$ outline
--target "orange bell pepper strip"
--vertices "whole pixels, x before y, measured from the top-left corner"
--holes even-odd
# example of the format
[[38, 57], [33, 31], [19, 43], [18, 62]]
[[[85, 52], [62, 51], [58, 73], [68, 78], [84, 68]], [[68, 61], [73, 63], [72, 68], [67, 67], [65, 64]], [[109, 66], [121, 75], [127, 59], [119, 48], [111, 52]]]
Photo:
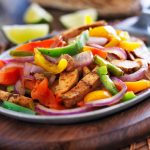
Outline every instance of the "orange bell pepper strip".
[[37, 48], [41, 47], [44, 48], [50, 48], [51, 46], [54, 47], [56, 46], [59, 47], [63, 46], [65, 44], [63, 40], [55, 38], [51, 38], [53, 39], [49, 39], [41, 41], [32, 42], [24, 44], [16, 48], [16, 50], [21, 51], [25, 51], [34, 52], [34, 49]]
[[0, 84], [5, 85], [14, 85], [19, 79], [22, 73], [22, 68], [16, 67], [9, 67], [11, 68], [7, 68], [3, 70], [0, 70]]
[[125, 82], [126, 86], [127, 86], [127, 90], [129, 91], [133, 91], [135, 93], [139, 92], [146, 89], [150, 88], [150, 81], [148, 80], [143, 80], [145, 79], [133, 82]]
[[5, 66], [5, 62], [2, 60], [0, 60], [0, 68], [4, 67]]
[[49, 82], [48, 84], [48, 80], [46, 77], [44, 80], [40, 82], [38, 81], [37, 81], [35, 86], [33, 90], [31, 91], [31, 95], [32, 99], [40, 100], [38, 101], [43, 105], [51, 108], [58, 109], [58, 102], [57, 102], [55, 97], [53, 93], [49, 88], [48, 86]]
[[103, 58], [105, 59], [107, 56], [107, 52], [103, 50], [93, 47], [89, 46], [84, 46], [83, 49], [83, 51], [90, 51], [94, 54], [92, 55], [98, 55]]

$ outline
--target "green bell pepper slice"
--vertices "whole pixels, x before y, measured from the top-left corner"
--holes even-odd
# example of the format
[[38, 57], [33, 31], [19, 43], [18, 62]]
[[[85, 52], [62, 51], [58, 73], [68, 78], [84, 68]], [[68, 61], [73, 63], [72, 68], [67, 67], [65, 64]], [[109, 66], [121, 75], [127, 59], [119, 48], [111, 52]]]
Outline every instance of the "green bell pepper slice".
[[84, 45], [85, 45], [89, 38], [89, 31], [87, 30], [83, 32], [82, 32], [80, 36], [78, 37], [77, 37], [76, 41], [68, 45], [63, 47], [51, 48], [36, 48], [43, 54], [48, 55], [52, 57], [58, 57], [62, 55], [63, 54], [68, 54], [72, 56], [72, 55], [76, 55], [76, 54], [80, 53]]
[[94, 57], [94, 59], [95, 63], [101, 66], [107, 66], [108, 71], [110, 71], [113, 75], [118, 76], [122, 76], [123, 75], [123, 71], [121, 69], [114, 65], [102, 58], [97, 55]]
[[136, 96], [133, 91], [129, 91], [128, 93], [127, 91], [121, 101], [122, 102], [124, 102], [132, 99], [136, 97]]
[[107, 76], [108, 71], [107, 73], [107, 67], [106, 66], [102, 66], [98, 68], [97, 71], [98, 74], [102, 83], [107, 90], [113, 95], [117, 94], [118, 92], [118, 91], [115, 85], [108, 75]]
[[11, 102], [5, 101], [2, 103], [2, 107], [13, 111], [24, 113], [26, 114], [35, 115], [35, 112], [30, 109], [27, 108], [13, 103]]

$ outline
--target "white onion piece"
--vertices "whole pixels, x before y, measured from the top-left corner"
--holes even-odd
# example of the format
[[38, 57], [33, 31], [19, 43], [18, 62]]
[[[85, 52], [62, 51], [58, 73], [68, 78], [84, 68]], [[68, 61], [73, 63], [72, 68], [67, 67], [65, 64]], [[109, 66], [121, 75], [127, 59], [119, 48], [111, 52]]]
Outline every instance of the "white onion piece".
[[103, 46], [104, 45], [108, 42], [108, 39], [103, 37], [90, 37], [88, 41], [87, 40], [88, 45], [89, 43], [101, 45]]
[[112, 97], [98, 100], [94, 100], [96, 101], [86, 103], [86, 106], [89, 107], [96, 107], [109, 106], [113, 104], [117, 103], [122, 99], [124, 95], [127, 90], [127, 87], [124, 82], [123, 83], [120, 79], [113, 77], [115, 78], [112, 78], [115, 83], [115, 84], [119, 84], [122, 88], [121, 91], [114, 96]]
[[76, 108], [72, 109], [62, 110], [57, 110], [49, 108], [47, 108], [39, 104], [38, 103], [35, 107], [35, 111], [40, 114], [43, 115], [51, 115], [49, 116], [56, 115], [68, 115], [77, 114], [89, 111], [89, 108], [85, 107]]

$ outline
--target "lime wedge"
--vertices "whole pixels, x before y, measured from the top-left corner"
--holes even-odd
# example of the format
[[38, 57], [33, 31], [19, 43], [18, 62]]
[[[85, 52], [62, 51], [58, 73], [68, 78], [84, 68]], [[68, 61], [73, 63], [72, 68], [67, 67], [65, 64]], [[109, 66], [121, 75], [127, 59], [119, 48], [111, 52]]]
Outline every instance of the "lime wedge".
[[53, 18], [52, 15], [45, 10], [37, 4], [36, 3], [32, 3], [26, 11], [24, 15], [24, 22], [27, 23], [31, 24], [34, 23], [47, 23], [52, 22]]
[[60, 22], [67, 28], [77, 27], [85, 24], [85, 20], [86, 16], [87, 16], [91, 17], [93, 21], [97, 21], [96, 20], [98, 16], [98, 14], [96, 10], [92, 8], [87, 9], [78, 11], [77, 11], [73, 13], [64, 15], [60, 17]]
[[4, 33], [8, 39], [8, 41], [9, 39], [12, 43], [17, 44], [23, 43], [36, 38], [42, 37], [47, 35], [49, 31], [49, 26], [46, 24], [39, 24], [37, 25], [6, 25], [2, 27], [2, 29]]

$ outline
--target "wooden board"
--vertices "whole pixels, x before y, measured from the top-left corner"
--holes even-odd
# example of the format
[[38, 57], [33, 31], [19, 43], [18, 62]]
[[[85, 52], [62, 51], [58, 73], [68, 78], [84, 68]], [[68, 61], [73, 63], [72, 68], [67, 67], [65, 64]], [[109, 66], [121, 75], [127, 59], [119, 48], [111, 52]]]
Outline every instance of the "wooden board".
[[0, 149], [11, 150], [15, 149], [19, 150], [28, 150], [26, 149], [38, 150], [42, 149], [43, 150], [78, 150], [83, 149], [81, 150], [109, 149], [113, 150], [121, 148], [134, 142], [138, 139], [148, 135], [150, 132], [150, 107], [149, 98], [143, 102], [122, 112], [116, 114], [96, 121], [79, 124], [65, 125], [60, 125], [40, 124], [30, 123], [18, 121], [13, 119], [1, 116], [0, 119]]

